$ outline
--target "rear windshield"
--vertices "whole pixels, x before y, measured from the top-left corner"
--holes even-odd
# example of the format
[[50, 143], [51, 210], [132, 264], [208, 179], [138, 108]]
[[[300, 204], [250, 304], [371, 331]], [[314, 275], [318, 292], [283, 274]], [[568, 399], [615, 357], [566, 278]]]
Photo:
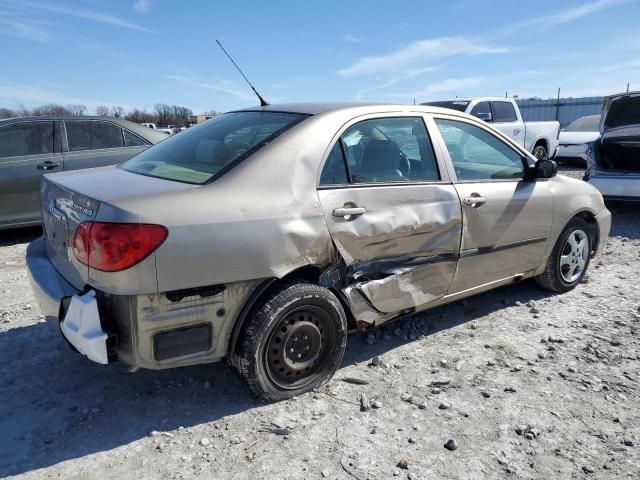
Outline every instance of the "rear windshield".
[[600, 115], [591, 115], [582, 117], [569, 124], [564, 130], [568, 132], [599, 132]]
[[187, 183], [202, 184], [214, 180], [235, 165], [255, 152], [292, 126], [306, 118], [308, 115], [274, 112], [248, 112], [222, 114], [173, 136], [152, 147], [122, 164], [120, 168], [134, 173]]
[[457, 110], [458, 111], [465, 112], [466, 109], [470, 102], [469, 101], [465, 101], [459, 100], [461, 101], [437, 101], [424, 103], [421, 105], [426, 105]]

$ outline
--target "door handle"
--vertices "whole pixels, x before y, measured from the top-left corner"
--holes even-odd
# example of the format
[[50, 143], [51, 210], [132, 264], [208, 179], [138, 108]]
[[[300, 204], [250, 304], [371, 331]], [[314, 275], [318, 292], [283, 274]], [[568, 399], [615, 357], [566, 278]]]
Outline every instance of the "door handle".
[[45, 161], [44, 162], [37, 165], [37, 169], [42, 170], [50, 170], [60, 166], [60, 162]]
[[366, 213], [366, 209], [362, 207], [343, 207], [339, 208], [335, 208], [332, 213], [334, 217], [345, 217], [353, 215], [361, 215]]
[[513, 130], [513, 134], [516, 135], [518, 135], [520, 133], [521, 129], [517, 128]]
[[463, 198], [462, 203], [467, 206], [471, 206], [473, 208], [478, 208], [487, 202], [485, 198], [480, 196], [476, 194], [472, 194], [471, 196]]

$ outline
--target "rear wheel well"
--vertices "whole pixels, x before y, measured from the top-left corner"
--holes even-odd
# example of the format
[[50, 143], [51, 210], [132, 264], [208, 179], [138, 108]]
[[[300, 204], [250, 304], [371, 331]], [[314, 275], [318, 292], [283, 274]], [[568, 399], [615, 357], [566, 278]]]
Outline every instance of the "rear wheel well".
[[544, 139], [540, 139], [535, 143], [534, 148], [540, 146], [544, 147], [547, 151], [547, 154], [549, 151], [548, 142]]
[[[319, 285], [319, 280], [324, 268], [314, 265], [307, 265], [290, 272], [281, 279], [271, 278], [265, 280], [256, 287], [253, 292], [248, 298], [236, 318], [229, 341], [227, 353], [228, 360], [233, 364], [238, 344], [247, 324], [265, 298], [284, 283], [288, 283], [307, 282]], [[336, 288], [329, 288], [339, 300], [343, 307], [347, 316], [348, 328], [355, 328], [355, 322], [349, 306], [344, 297]]]

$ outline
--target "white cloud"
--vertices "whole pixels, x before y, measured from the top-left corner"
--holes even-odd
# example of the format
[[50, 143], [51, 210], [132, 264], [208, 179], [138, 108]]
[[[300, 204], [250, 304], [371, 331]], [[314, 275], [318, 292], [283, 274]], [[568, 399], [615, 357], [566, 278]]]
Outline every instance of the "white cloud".
[[353, 77], [362, 75], [383, 73], [392, 74], [406, 68], [415, 67], [418, 63], [437, 58], [442, 58], [457, 55], [475, 55], [507, 52], [507, 48], [491, 46], [478, 40], [474, 40], [463, 37], [441, 37], [432, 39], [417, 41], [391, 53], [383, 55], [362, 57], [350, 66], [337, 72], [341, 77]]
[[0, 24], [4, 27], [0, 28], [0, 33], [16, 37], [43, 43], [47, 42], [50, 37], [49, 32], [45, 29], [38, 25], [27, 21], [13, 20], [0, 18]]
[[470, 89], [475, 89], [487, 83], [492, 77], [480, 76], [470, 76], [472, 77], [455, 78], [451, 78], [428, 84], [420, 90], [408, 93], [391, 93], [386, 96], [399, 99], [409, 100], [414, 98], [421, 101], [430, 99], [432, 95], [451, 92], [459, 96], [462, 94], [468, 94]]
[[561, 11], [540, 16], [527, 20], [521, 22], [517, 22], [506, 27], [503, 34], [508, 35], [514, 34], [526, 27], [538, 27], [543, 29], [574, 21], [585, 16], [625, 3], [635, 2], [637, 0], [597, 0]]
[[354, 43], [361, 43], [363, 40], [363, 38], [355, 36], [351, 34], [348, 34], [344, 35], [343, 39], [345, 42]]
[[216, 83], [210, 83], [204, 82], [180, 75], [167, 75], [165, 78], [179, 82], [188, 85], [221, 92], [232, 95], [247, 100], [252, 100], [256, 98], [252, 92], [248, 90], [242, 90], [236, 87], [235, 83], [228, 81], [223, 81]]
[[134, 8], [136, 12], [143, 14], [146, 13], [150, 10], [151, 6], [151, 0], [136, 0], [134, 4]]
[[416, 77], [423, 74], [438, 70], [442, 67], [438, 65], [429, 67], [410, 69], [408, 70], [402, 75], [394, 77], [383, 83], [375, 86], [358, 91], [356, 97], [356, 101], [362, 101], [365, 95], [365, 94], [388, 88], [404, 80]]
[[24, 0], [19, 2], [14, 2], [15, 5], [24, 8], [42, 11], [79, 18], [118, 27], [153, 34], [157, 34], [157, 32], [128, 21], [118, 17], [90, 10], [43, 3], [32, 3]]

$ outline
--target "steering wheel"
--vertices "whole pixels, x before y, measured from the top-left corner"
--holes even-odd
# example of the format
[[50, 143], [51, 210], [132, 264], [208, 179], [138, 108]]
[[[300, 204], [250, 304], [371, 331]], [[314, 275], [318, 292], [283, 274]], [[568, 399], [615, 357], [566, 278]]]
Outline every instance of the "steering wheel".
[[400, 152], [400, 157], [398, 165], [398, 168], [402, 174], [405, 178], [409, 178], [409, 177], [411, 170], [411, 163], [407, 156], [402, 152]]

